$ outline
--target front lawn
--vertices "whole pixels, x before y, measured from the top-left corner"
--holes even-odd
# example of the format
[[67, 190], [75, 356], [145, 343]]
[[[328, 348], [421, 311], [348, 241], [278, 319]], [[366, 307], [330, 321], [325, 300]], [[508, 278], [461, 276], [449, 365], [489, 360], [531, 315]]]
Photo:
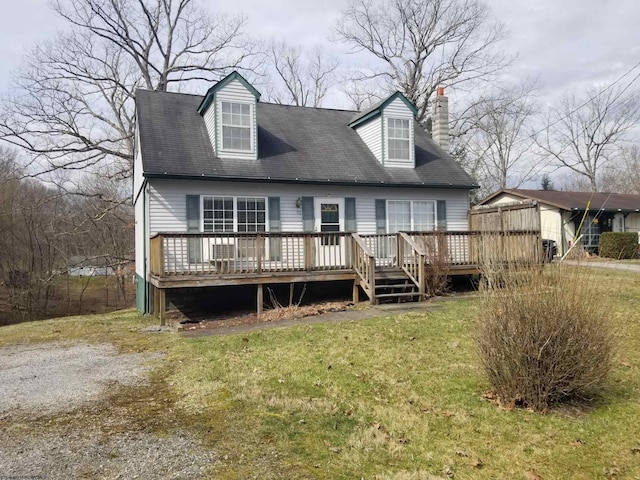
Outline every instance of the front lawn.
[[[124, 350], [149, 350], [166, 352], [153, 374], [152, 388], [124, 392], [116, 406], [132, 418], [132, 425], [159, 433], [181, 428], [193, 431], [218, 454], [210, 474], [212, 478], [430, 479], [435, 478], [511, 479], [542, 478], [547, 479], [640, 478], [640, 274], [612, 271], [590, 271], [604, 301], [610, 308], [610, 318], [619, 339], [619, 352], [606, 393], [588, 409], [578, 405], [542, 415], [520, 410], [502, 411], [481, 396], [489, 388], [479, 369], [471, 333], [478, 305], [476, 300], [450, 300], [424, 314], [403, 314], [349, 323], [303, 326], [222, 337], [189, 339], [176, 335], [138, 333], [138, 327], [151, 322], [131, 312], [89, 317], [77, 317], [0, 328], [0, 344], [73, 338], [91, 342], [113, 342]], [[99, 416], [80, 416], [72, 421], [101, 421]]]

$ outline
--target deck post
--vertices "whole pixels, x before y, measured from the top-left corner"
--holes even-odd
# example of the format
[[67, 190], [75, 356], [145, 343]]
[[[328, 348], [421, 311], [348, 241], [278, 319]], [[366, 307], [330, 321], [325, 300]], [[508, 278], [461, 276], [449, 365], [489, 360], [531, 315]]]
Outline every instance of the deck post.
[[261, 283], [257, 284], [257, 316], [260, 317], [263, 311], [263, 285], [264, 284]]
[[371, 305], [376, 305], [377, 301], [376, 297], [375, 288], [376, 268], [375, 257], [370, 257], [369, 262], [369, 267], [368, 272], [370, 280], [370, 286], [371, 292], [370, 301]]
[[263, 239], [262, 235], [258, 234], [256, 238], [256, 258], [257, 266], [256, 273], [261, 274], [262, 272], [262, 249]]
[[355, 305], [359, 302], [359, 279], [355, 278], [353, 284], [353, 289], [352, 300]]
[[313, 255], [314, 257], [313, 249], [313, 245], [314, 237], [310, 234], [305, 234], [304, 239], [304, 245], [305, 271], [309, 271], [313, 270]]
[[425, 301], [426, 289], [426, 266], [425, 255], [420, 254], [419, 257], [419, 279], [418, 277], [419, 283], [419, 302]]
[[166, 289], [162, 288], [157, 289], [158, 297], [160, 326], [166, 325]]

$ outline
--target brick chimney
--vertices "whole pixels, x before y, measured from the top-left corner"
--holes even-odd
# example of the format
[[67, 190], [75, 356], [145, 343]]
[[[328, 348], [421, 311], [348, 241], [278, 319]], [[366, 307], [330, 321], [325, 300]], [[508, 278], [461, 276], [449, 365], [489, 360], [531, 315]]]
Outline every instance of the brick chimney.
[[444, 87], [437, 87], [437, 94], [433, 102], [432, 117], [432, 137], [435, 143], [442, 148], [445, 152], [449, 153], [449, 126], [448, 103], [448, 99], [444, 94]]

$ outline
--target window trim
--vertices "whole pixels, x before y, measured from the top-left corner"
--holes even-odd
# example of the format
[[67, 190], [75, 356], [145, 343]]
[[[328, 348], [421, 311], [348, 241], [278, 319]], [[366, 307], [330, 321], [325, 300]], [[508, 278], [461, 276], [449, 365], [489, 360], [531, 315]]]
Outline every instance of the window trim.
[[[434, 218], [434, 222], [432, 230], [420, 230], [423, 231], [436, 231], [438, 227], [438, 223], [437, 200], [427, 199], [387, 199], [385, 204], [386, 212], [386, 232], [389, 233], [391, 232], [390, 227], [390, 217], [389, 202], [400, 202], [409, 203], [410, 207], [409, 216], [410, 214], [410, 221], [411, 227], [409, 231], [417, 231], [415, 228], [414, 207], [414, 203], [431, 203], [433, 206]], [[398, 230], [401, 231], [407, 231], [405, 230]]]
[[[255, 143], [254, 139], [255, 135], [255, 119], [254, 110], [255, 106], [254, 103], [249, 102], [226, 100], [219, 99], [218, 103], [218, 107], [220, 127], [219, 131], [220, 133], [220, 151], [223, 152], [248, 154], [255, 153]], [[239, 128], [245, 128], [245, 127], [233, 125], [225, 125], [223, 122], [223, 116], [222, 107], [223, 103], [242, 105], [249, 105], [249, 115], [250, 119], [249, 132], [250, 147], [248, 150], [242, 149], [224, 148], [224, 127], [227, 126]]]
[[[200, 233], [217, 234], [241, 234], [266, 233], [270, 231], [268, 196], [244, 195], [213, 194], [215, 195], [200, 195]], [[226, 198], [233, 198], [233, 232], [225, 232], [205, 231], [204, 204], [204, 199]], [[238, 198], [247, 198], [264, 200], [265, 208], [265, 232], [238, 232], [238, 211], [237, 207], [238, 203]]]
[[[411, 119], [407, 118], [397, 117], [386, 117], [385, 133], [386, 153], [387, 160], [401, 162], [411, 162], [413, 157], [412, 154], [412, 130], [411, 128], [412, 124]], [[389, 143], [392, 140], [406, 140], [408, 145], [408, 158], [391, 157]], [[407, 122], [407, 128], [408, 138], [391, 137], [389, 132], [390, 128], [390, 121], [400, 121]]]

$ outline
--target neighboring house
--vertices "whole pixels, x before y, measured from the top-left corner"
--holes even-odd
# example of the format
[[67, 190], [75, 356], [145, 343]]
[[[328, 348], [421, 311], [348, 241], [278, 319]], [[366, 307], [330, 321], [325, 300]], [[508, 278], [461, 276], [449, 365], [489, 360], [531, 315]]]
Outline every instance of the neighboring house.
[[609, 193], [603, 193], [514, 189], [503, 189], [482, 200], [479, 205], [497, 205], [526, 200], [539, 201], [542, 239], [556, 240], [559, 254], [564, 254], [577, 238], [582, 235], [581, 244], [590, 251], [597, 251], [600, 234], [604, 232], [640, 232], [640, 195]]
[[92, 258], [90, 259], [78, 256], [75, 256], [70, 258], [67, 268], [67, 274], [71, 276], [99, 276], [114, 275], [114, 269], [110, 266], [105, 264], [104, 258]]
[[[164, 307], [165, 290], [186, 287], [356, 279], [367, 268], [361, 259], [374, 249], [377, 266], [383, 261], [398, 261], [386, 235], [403, 231], [468, 230], [469, 191], [477, 185], [448, 155], [447, 100], [440, 89], [434, 125], [434, 139], [414, 120], [416, 109], [399, 91], [363, 112], [291, 106], [260, 102], [260, 93], [236, 71], [212, 86], [204, 96], [139, 90], [136, 96], [136, 145], [134, 169], [134, 195], [136, 226], [136, 279], [139, 310], [145, 312]], [[373, 296], [373, 282], [361, 284], [369, 296]], [[257, 300], [261, 307], [261, 287]]]

